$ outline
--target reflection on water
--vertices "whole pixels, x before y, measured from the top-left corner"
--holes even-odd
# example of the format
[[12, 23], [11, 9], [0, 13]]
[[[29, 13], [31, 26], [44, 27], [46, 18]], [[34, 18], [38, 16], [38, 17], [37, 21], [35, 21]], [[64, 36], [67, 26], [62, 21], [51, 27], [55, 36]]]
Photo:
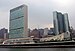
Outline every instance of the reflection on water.
[[75, 48], [0, 48], [0, 51], [75, 51]]

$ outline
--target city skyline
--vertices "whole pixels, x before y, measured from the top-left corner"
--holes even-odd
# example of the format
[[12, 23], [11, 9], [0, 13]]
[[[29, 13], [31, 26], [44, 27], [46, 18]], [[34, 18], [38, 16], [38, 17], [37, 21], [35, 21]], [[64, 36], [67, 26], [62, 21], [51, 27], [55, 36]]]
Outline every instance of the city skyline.
[[47, 28], [53, 27], [53, 11], [58, 11], [63, 13], [67, 12], [69, 15], [70, 25], [74, 27], [75, 29], [74, 16], [75, 16], [74, 11], [75, 10], [73, 6], [71, 5], [74, 5], [74, 0], [68, 0], [64, 1], [66, 0], [61, 1], [57, 0], [58, 1], [52, 0], [40, 0], [42, 1], [38, 0], [30, 0], [32, 1], [28, 0], [15, 0], [17, 1], [13, 0], [14, 1], [6, 0], [8, 1], [3, 0], [1, 1], [0, 2], [0, 8], [1, 6], [0, 13], [0, 29], [4, 27], [9, 29], [9, 20], [10, 14], [9, 16], [10, 12], [9, 14], [10, 9], [14, 8], [23, 4], [29, 5], [28, 6], [29, 10], [27, 11], [29, 11], [28, 16], [28, 24], [29, 26], [28, 27], [32, 29], [37, 28], [38, 28], [39, 25], [39, 28], [44, 28], [49, 27]]

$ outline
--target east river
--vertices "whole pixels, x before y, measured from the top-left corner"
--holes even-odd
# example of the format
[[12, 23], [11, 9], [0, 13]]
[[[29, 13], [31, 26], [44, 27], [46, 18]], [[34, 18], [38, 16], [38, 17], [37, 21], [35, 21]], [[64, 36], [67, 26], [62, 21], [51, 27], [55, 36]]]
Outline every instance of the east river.
[[0, 51], [75, 51], [75, 48], [0, 48]]

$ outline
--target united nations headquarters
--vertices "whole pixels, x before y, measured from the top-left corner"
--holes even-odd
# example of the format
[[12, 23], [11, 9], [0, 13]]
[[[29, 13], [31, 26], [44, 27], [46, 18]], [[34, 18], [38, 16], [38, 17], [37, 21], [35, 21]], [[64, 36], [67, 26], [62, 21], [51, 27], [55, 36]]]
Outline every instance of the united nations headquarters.
[[26, 5], [22, 5], [20, 6], [19, 6], [10, 10], [10, 17], [9, 30], [9, 37], [10, 39], [19, 38], [24, 38], [28, 37], [28, 32], [27, 34], [28, 30], [27, 32], [28, 28], [28, 7]]

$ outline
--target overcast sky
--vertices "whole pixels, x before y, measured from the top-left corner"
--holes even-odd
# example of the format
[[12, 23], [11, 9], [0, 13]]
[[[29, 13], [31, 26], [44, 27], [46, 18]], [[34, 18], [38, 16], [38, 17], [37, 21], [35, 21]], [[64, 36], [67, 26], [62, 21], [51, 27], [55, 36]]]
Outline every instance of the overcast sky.
[[9, 29], [9, 23], [10, 13], [10, 9], [14, 8], [23, 4], [26, 4], [28, 7], [28, 27], [32, 29], [40, 27], [38, 28], [44, 28], [49, 27], [47, 28], [53, 27], [53, 11], [56, 11], [64, 13], [68, 13], [69, 17], [69, 21], [71, 26], [73, 26], [74, 29], [75, 27], [75, 21], [74, 23], [75, 19], [75, 5], [74, 7], [75, 3], [75, 0], [0, 0], [0, 29], [5, 27], [5, 28]]

